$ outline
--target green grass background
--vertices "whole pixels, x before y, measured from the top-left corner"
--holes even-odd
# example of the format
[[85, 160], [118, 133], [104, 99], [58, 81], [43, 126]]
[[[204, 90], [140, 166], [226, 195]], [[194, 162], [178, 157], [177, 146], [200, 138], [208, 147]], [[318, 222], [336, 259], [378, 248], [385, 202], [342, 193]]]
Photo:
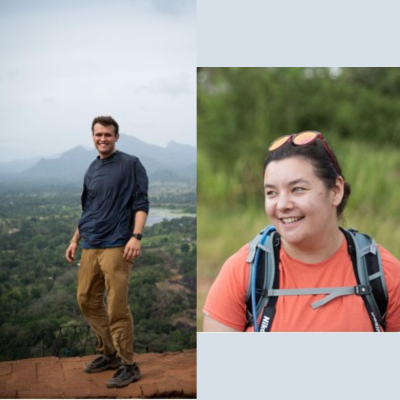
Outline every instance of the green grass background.
[[[202, 332], [203, 318], [202, 309], [208, 292], [224, 261], [243, 245], [251, 240], [257, 232], [269, 223], [264, 210], [263, 183], [263, 162], [267, 152], [261, 149], [251, 151], [251, 145], [246, 147], [234, 146], [234, 136], [231, 143], [225, 138], [226, 146], [230, 148], [232, 162], [227, 168], [221, 167], [223, 161], [216, 160], [218, 153], [212, 151], [212, 139], [202, 140], [201, 135], [227, 135], [225, 131], [231, 128], [217, 124], [215, 117], [210, 123], [209, 112], [202, 108], [198, 122], [198, 183], [197, 226], [198, 234], [197, 271], [197, 329]], [[376, 241], [400, 259], [400, 149], [397, 142], [391, 143], [391, 139], [379, 141], [379, 134], [374, 139], [351, 136], [346, 137], [334, 130], [323, 132], [328, 142], [333, 148], [338, 158], [347, 181], [351, 184], [352, 192], [340, 225], [347, 228], [353, 227], [374, 237]], [[243, 194], [250, 185], [259, 187], [259, 191], [243, 199]], [[265, 150], [271, 140], [271, 135], [266, 135]], [[212, 133], [206, 130], [211, 126], [216, 128]], [[289, 132], [279, 132], [275, 137]], [[309, 129], [317, 129], [313, 124]]]

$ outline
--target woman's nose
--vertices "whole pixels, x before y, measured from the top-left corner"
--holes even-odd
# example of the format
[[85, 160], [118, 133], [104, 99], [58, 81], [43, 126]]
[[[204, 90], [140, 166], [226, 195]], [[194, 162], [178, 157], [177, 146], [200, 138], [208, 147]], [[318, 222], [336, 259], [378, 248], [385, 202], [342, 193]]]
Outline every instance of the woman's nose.
[[285, 210], [293, 208], [293, 204], [291, 199], [290, 196], [289, 196], [285, 194], [280, 194], [277, 203], [277, 209], [280, 210]]

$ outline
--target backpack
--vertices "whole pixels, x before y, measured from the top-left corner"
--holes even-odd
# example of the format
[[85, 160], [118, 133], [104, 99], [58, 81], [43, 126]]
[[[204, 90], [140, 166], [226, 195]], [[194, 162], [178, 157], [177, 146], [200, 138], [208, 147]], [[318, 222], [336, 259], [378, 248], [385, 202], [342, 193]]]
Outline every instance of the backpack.
[[[257, 235], [249, 244], [249, 254], [246, 261], [250, 264], [250, 274], [246, 300], [247, 309], [246, 314], [247, 321], [246, 329], [253, 324], [255, 332], [269, 332], [274, 318], [276, 303], [279, 295], [328, 294], [322, 299], [311, 304], [314, 309], [322, 306], [337, 297], [354, 294], [362, 296], [375, 333], [380, 331], [379, 324], [385, 330], [385, 319], [388, 300], [387, 289], [379, 250], [375, 241], [370, 236], [360, 233], [354, 229], [347, 230], [340, 227], [346, 238], [348, 251], [351, 259], [357, 283], [355, 287], [306, 288], [302, 289], [279, 289], [279, 254], [281, 241], [279, 234], [273, 226], [269, 225], [261, 231]], [[262, 312], [261, 326], [259, 329], [257, 319]]]

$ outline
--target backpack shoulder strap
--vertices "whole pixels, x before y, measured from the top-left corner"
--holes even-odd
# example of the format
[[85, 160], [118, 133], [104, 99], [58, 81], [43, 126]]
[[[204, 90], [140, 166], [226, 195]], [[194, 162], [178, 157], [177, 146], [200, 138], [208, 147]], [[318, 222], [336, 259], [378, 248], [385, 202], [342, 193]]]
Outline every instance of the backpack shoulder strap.
[[[279, 235], [273, 226], [269, 225], [257, 234], [255, 238], [249, 243], [249, 254], [247, 260], [250, 266], [250, 270], [248, 286], [245, 301], [247, 309], [246, 314], [247, 321], [246, 328], [251, 325], [255, 325], [255, 332], [258, 328], [257, 323], [257, 317], [265, 307], [268, 301], [267, 293], [273, 286], [279, 278], [278, 268], [279, 260], [279, 250], [280, 244], [279, 239]], [[276, 249], [278, 245], [278, 254]]]
[[378, 330], [380, 324], [385, 330], [385, 321], [388, 299], [387, 290], [380, 253], [376, 243], [373, 238], [368, 235], [359, 233], [357, 230], [353, 229], [346, 230], [342, 229], [347, 241], [348, 251], [352, 260], [354, 272], [358, 284], [365, 285], [370, 289], [370, 293], [363, 297], [366, 307], [375, 330]]
[[[254, 329], [258, 332], [258, 325], [257, 318], [262, 312], [260, 332], [265, 332], [270, 330], [275, 311], [275, 305], [280, 292], [285, 295], [319, 293], [332, 293], [328, 296], [312, 305], [313, 309], [318, 307], [338, 296], [356, 293], [362, 297], [375, 331], [380, 332], [379, 324], [385, 330], [385, 321], [388, 298], [386, 285], [379, 250], [376, 243], [370, 236], [359, 233], [355, 229], [346, 230], [341, 228], [346, 238], [348, 249], [358, 286], [351, 288], [334, 288], [285, 290], [279, 290], [279, 261], [280, 237], [274, 227], [270, 225], [258, 233], [254, 239], [249, 243], [249, 254], [247, 260], [250, 266], [248, 289], [246, 295], [246, 315], [247, 321], [246, 328], [254, 324]], [[335, 289], [352, 289], [345, 293]], [[302, 290], [305, 293], [298, 293]]]

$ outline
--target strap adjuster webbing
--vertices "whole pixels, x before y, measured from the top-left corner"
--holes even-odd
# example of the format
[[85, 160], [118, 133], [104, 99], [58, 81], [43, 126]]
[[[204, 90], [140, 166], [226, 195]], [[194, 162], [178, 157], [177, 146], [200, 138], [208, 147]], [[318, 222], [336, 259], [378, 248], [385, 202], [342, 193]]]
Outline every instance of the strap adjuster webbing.
[[351, 287], [342, 287], [320, 288], [289, 289], [268, 289], [268, 296], [270, 297], [284, 295], [306, 295], [328, 294], [325, 297], [311, 304], [312, 308], [315, 309], [320, 307], [326, 304], [332, 300], [338, 297], [342, 296], [355, 294], [360, 295], [369, 295], [372, 291], [372, 287], [369, 285], [358, 285]]

